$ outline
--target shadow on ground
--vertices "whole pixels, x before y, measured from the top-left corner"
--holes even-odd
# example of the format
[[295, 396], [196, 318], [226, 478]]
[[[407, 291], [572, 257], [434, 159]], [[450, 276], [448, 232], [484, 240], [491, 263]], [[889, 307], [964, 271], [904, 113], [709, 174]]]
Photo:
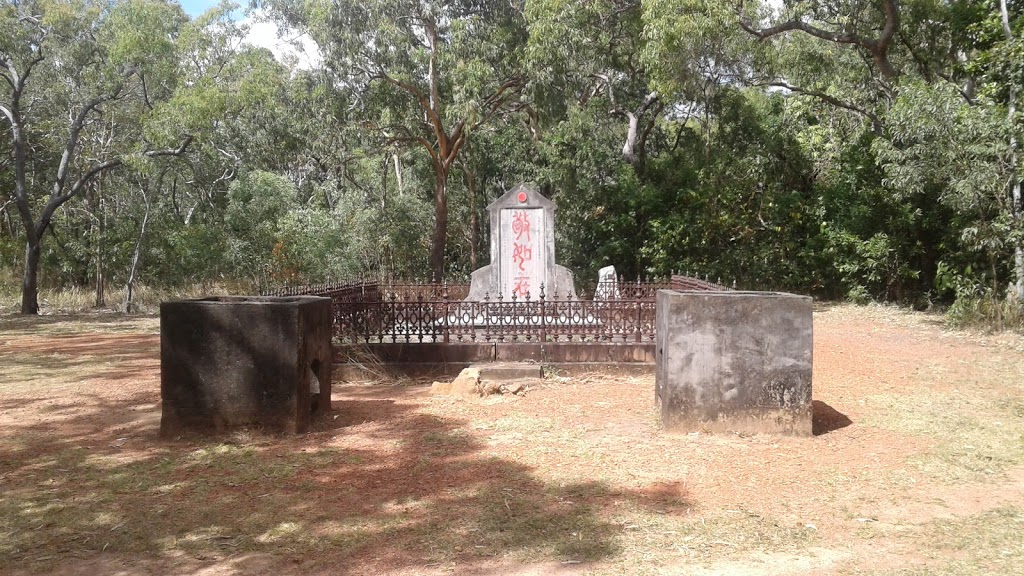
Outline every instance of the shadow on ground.
[[34, 338], [19, 338], [4, 342], [0, 359], [0, 384], [13, 387], [39, 386], [35, 383], [78, 383], [93, 379], [108, 381], [128, 381], [135, 382], [152, 377], [159, 369], [159, 335], [120, 334], [86, 335], [77, 334]]
[[114, 333], [139, 334], [141, 326], [146, 326], [145, 331], [156, 331], [156, 318], [150, 315], [113, 314], [105, 310], [98, 310], [91, 313], [23, 315], [14, 313], [0, 313], [0, 332], [7, 336], [34, 336], [47, 333], [56, 334], [75, 334], [100, 332], [105, 334]]
[[823, 435], [844, 428], [852, 424], [852, 420], [844, 414], [839, 412], [828, 404], [819, 400], [812, 400], [813, 412], [812, 432], [814, 436]]
[[619, 553], [621, 526], [610, 521], [602, 510], [623, 502], [671, 513], [691, 506], [685, 492], [668, 485], [664, 490], [622, 492], [597, 482], [560, 484], [541, 482], [531, 469], [517, 462], [483, 453], [485, 447], [465, 429], [467, 422], [420, 412], [416, 387], [338, 386], [331, 412], [306, 436], [268, 436], [249, 430], [218, 438], [161, 439], [158, 435], [158, 375], [150, 374], [146, 383], [123, 395], [77, 394], [72, 402], [60, 398], [0, 397], [0, 410], [31, 412], [37, 417], [4, 427], [0, 435], [0, 555], [4, 565], [30, 573], [55, 571], [69, 559], [89, 563], [102, 572], [111, 560], [136, 572], [191, 573], [216, 564], [234, 574], [265, 565], [277, 572], [352, 574], [458, 566], [467, 570], [503, 561], [587, 562], [609, 558]]

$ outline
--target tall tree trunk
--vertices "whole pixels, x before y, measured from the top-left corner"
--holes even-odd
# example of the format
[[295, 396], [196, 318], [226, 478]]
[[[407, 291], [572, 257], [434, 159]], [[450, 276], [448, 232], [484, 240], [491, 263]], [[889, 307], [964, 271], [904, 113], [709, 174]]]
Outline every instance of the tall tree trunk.
[[3, 220], [5, 224], [6, 231], [11, 240], [16, 240], [17, 236], [14, 223], [13, 216], [8, 208], [14, 201], [8, 201], [0, 210], [3, 216]]
[[469, 230], [470, 236], [469, 240], [470, 254], [470, 270], [474, 272], [478, 267], [479, 222], [479, 217], [477, 207], [477, 196], [476, 175], [470, 170], [466, 169], [465, 171], [468, 194], [469, 206]]
[[440, 282], [444, 281], [445, 265], [445, 251], [446, 247], [448, 211], [446, 193], [447, 170], [442, 166], [435, 166], [435, 191], [434, 195], [435, 209], [435, 224], [431, 244], [429, 260], [433, 282]]
[[144, 238], [149, 218], [149, 206], [148, 199], [144, 195], [145, 205], [145, 211], [139, 234], [134, 250], [128, 279], [126, 283], [125, 298], [125, 311], [129, 314], [133, 312], [134, 296], [134, 286]]
[[[1012, 220], [1019, 232], [1024, 225], [1024, 206], [1022, 202], [1021, 177], [1018, 168], [1017, 141], [1015, 136], [1010, 139], [1013, 151], [1011, 161], [1013, 165], [1012, 208]], [[1015, 274], [1014, 293], [1018, 305], [1024, 306], [1024, 242], [1019, 235], [1014, 247], [1014, 270]], [[1016, 87], [1011, 87], [1009, 113], [1012, 123], [1015, 112]]]
[[[1016, 106], [1018, 91], [1016, 84], [1011, 83], [1009, 90], [1008, 115], [1011, 132], [1010, 144], [1011, 150], [1011, 167], [1012, 187], [1011, 191], [1012, 211], [1012, 219], [1018, 230], [1024, 225], [1024, 213], [1022, 213], [1022, 203], [1021, 180], [1018, 165], [1017, 141], [1015, 124]], [[1014, 244], [1014, 269], [1015, 275], [1014, 292], [1018, 305], [1024, 304], [1024, 246], [1019, 238]], [[1008, 13], [1007, 0], [1000, 0], [1000, 13], [1003, 30], [1006, 41], [1010, 43], [1014, 40]]]
[[397, 192], [400, 197], [403, 191], [403, 183], [402, 170], [400, 160], [398, 153], [392, 155], [397, 184]]
[[100, 308], [106, 306], [105, 295], [105, 283], [104, 278], [103, 255], [104, 224], [103, 215], [103, 202], [101, 198], [97, 204], [98, 206], [95, 218], [95, 273], [95, 307]]
[[637, 159], [636, 149], [637, 138], [640, 116], [631, 112], [627, 112], [628, 123], [627, 136], [625, 143], [622, 149], [622, 156], [629, 164], [635, 164]]
[[22, 295], [21, 314], [28, 314], [33, 315], [38, 314], [39, 307], [38, 302], [38, 271], [41, 254], [41, 245], [39, 239], [29, 232], [26, 244], [25, 259], [25, 266], [22, 287]]
[[[1022, 240], [1018, 240], [1015, 245], [1015, 270], [1016, 280], [1014, 290], [1018, 305], [1024, 306], [1024, 246], [1022, 246]], [[1021, 185], [1019, 177], [1014, 185], [1013, 194], [1013, 211], [1014, 221], [1018, 229], [1024, 226], [1024, 206], [1022, 206]]]
[[97, 252], [95, 282], [95, 308], [101, 308], [106, 305], [104, 288], [105, 284], [102, 263], [102, 253], [100, 248]]

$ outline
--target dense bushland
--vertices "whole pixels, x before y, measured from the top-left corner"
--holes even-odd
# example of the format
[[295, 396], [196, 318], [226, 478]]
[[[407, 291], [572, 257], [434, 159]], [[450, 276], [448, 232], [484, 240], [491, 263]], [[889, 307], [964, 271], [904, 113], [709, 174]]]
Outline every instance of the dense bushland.
[[[686, 269], [750, 289], [783, 289], [830, 298], [949, 304], [956, 321], [1020, 322], [1024, 290], [1024, 230], [1021, 223], [1019, 94], [1024, 76], [1024, 7], [1018, 1], [912, 1], [773, 3], [704, 0], [346, 1], [267, 0], [253, 3], [245, 21], [227, 4], [192, 19], [172, 0], [6, 0], [0, 4], [0, 263], [4, 289], [21, 293], [21, 311], [35, 313], [38, 289], [88, 290], [95, 304], [126, 307], [140, 285], [161, 290], [200, 284], [253, 285], [263, 282], [311, 282], [362, 275], [460, 279], [488, 260], [486, 204], [520, 181], [533, 182], [559, 206], [558, 258], [584, 279], [610, 263], [629, 278]], [[250, 18], [271, 19], [289, 36], [310, 39], [318, 52], [308, 59], [281, 58], [245, 41]]]

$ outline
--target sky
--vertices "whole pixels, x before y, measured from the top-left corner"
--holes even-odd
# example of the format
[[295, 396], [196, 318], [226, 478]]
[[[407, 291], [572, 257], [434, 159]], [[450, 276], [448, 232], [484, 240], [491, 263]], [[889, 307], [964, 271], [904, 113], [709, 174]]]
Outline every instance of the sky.
[[[298, 37], [298, 43], [302, 49], [298, 51], [289, 43], [288, 39], [280, 39], [277, 26], [271, 22], [261, 21], [251, 16], [246, 16], [242, 8], [234, 12], [235, 17], [249, 25], [250, 29], [245, 41], [251, 45], [268, 48], [279, 61], [284, 61], [287, 56], [293, 56], [297, 59], [299, 68], [310, 69], [320, 62], [320, 57], [315, 45], [308, 37]], [[178, 0], [185, 12], [192, 17], [196, 17], [210, 8], [219, 4], [219, 0]], [[247, 5], [246, 0], [234, 0], [237, 5]]]
[[187, 14], [193, 17], [197, 16], [209, 8], [218, 4], [218, 0], [179, 0], [181, 5]]

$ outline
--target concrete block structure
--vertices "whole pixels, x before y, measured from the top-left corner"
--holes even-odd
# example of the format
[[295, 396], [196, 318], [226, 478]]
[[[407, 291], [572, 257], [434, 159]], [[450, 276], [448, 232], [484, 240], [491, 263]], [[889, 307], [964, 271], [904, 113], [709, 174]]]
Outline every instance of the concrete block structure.
[[162, 407], [161, 434], [166, 436], [186, 432], [215, 433], [242, 426], [259, 426], [269, 431], [300, 433], [307, 430], [312, 416], [329, 411], [331, 402], [332, 316], [331, 299], [311, 296], [283, 297], [257, 297], [235, 296], [165, 302], [161, 304], [161, 385]]
[[661, 290], [656, 295], [656, 401], [660, 408], [665, 430], [812, 435], [812, 357], [813, 341], [812, 298], [783, 293], [734, 291], [700, 292]]

